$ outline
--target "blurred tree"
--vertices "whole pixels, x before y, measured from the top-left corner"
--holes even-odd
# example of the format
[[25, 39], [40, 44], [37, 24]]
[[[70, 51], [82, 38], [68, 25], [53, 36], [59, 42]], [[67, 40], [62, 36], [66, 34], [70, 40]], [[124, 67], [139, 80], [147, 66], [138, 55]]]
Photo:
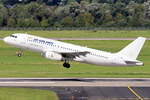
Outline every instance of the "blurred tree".
[[90, 12], [89, 11], [89, 2], [83, 1], [81, 1], [80, 6], [81, 4], [80, 9], [80, 13]]
[[31, 19], [33, 18], [27, 19], [23, 19], [19, 18], [17, 21], [17, 26], [20, 27], [40, 27], [40, 24], [38, 20], [36, 19]]
[[142, 8], [145, 8], [141, 5], [139, 4], [135, 4], [137, 5], [135, 6], [133, 15], [129, 17], [128, 24], [130, 26], [136, 27], [141, 26], [143, 26], [145, 21], [144, 16], [144, 12], [143, 14], [144, 9]]
[[125, 17], [120, 13], [117, 13], [115, 20], [116, 24], [116, 26], [120, 27], [121, 26], [122, 27], [127, 25], [127, 21]]
[[0, 27], [4, 26], [3, 25], [3, 18], [0, 17]]
[[9, 9], [9, 16], [14, 19], [17, 20], [19, 18], [24, 18], [28, 16], [29, 18], [30, 16], [25, 10], [23, 5], [14, 5], [13, 7]]
[[69, 4], [73, 2], [76, 2], [76, 0], [67, 0], [67, 4]]
[[25, 23], [25, 19], [19, 18], [17, 20], [17, 27], [26, 27]]
[[1, 4], [2, 3], [5, 5], [13, 5], [20, 2], [18, 1], [20, 0], [1, 0]]
[[48, 22], [50, 26], [54, 26], [55, 21], [55, 17], [49, 17], [48, 20]]
[[31, 3], [25, 6], [25, 10], [29, 13], [30, 16], [31, 14], [31, 17], [36, 17], [39, 13], [41, 9], [39, 8], [41, 7], [38, 3], [34, 2], [31, 2]]
[[73, 3], [68, 4], [70, 5], [63, 6], [56, 8], [55, 12], [55, 16], [58, 22], [59, 21], [60, 21], [67, 16], [73, 17], [71, 18], [74, 19], [80, 12], [80, 8], [81, 8], [80, 4], [79, 4], [76, 2]]
[[112, 16], [114, 17], [118, 14], [116, 13], [120, 13], [124, 15], [126, 14], [126, 8], [125, 10], [126, 5], [120, 1], [121, 2], [118, 2], [114, 4], [112, 4], [111, 11]]
[[81, 5], [79, 3], [75, 2], [74, 3], [70, 3], [69, 6], [69, 11], [70, 15], [74, 18], [80, 14], [81, 9]]
[[82, 13], [77, 16], [75, 22], [76, 26], [81, 27], [87, 27], [92, 25], [94, 20], [94, 18], [91, 14], [86, 12], [87, 13]]
[[63, 27], [60, 22], [55, 22], [54, 27], [59, 27], [57, 28], [62, 27]]
[[7, 21], [7, 26], [10, 27], [15, 27], [16, 26], [16, 22], [15, 19], [11, 18], [10, 17]]
[[86, 26], [86, 27], [91, 26], [117, 26], [115, 27], [122, 26], [134, 26], [134, 27], [150, 25], [150, 1], [148, 0], [0, 0], [0, 27], [7, 26], [11, 27], [14, 24], [19, 27], [36, 27], [43, 26], [41, 27], [56, 26], [64, 27], [66, 26], [68, 27], [76, 24], [77, 27]]
[[103, 23], [105, 23], [113, 21], [113, 18], [110, 12], [107, 12], [104, 17]]
[[146, 2], [143, 4], [145, 10], [142, 12], [144, 13], [146, 18], [149, 19], [150, 19], [150, 0]]
[[6, 7], [4, 7], [1, 3], [0, 6], [0, 26], [3, 26], [7, 24], [8, 15], [8, 11]]
[[0, 4], [4, 3], [2, 1], [2, 0], [0, 0]]
[[38, 19], [30, 19], [31, 25], [30, 27], [40, 27], [40, 23]]
[[92, 1], [88, 0], [83, 0], [79, 1], [82, 2], [82, 1], [90, 3]]
[[69, 8], [67, 7], [60, 7], [56, 8], [56, 9], [54, 13], [55, 13], [55, 21], [58, 21], [63, 20], [61, 19], [67, 16], [69, 16]]
[[44, 3], [43, 0], [37, 0], [37, 3], [42, 4]]
[[64, 27], [73, 27], [74, 25], [74, 23], [72, 17], [68, 16], [64, 18], [61, 20], [61, 25]]
[[44, 16], [44, 18], [42, 18], [41, 25], [41, 27], [49, 27], [48, 18], [47, 20]]

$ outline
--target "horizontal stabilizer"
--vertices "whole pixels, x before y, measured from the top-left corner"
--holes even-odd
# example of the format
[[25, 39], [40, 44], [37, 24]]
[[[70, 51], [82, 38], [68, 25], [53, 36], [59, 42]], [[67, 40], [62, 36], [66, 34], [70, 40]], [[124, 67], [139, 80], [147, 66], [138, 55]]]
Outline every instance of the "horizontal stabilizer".
[[132, 60], [125, 60], [126, 63], [140, 63], [142, 61]]

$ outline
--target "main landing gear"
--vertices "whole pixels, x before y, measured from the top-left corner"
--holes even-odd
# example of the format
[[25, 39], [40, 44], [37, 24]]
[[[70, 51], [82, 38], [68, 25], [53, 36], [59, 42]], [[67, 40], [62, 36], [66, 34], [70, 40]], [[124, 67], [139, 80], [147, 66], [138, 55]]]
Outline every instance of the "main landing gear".
[[23, 50], [21, 48], [20, 50], [17, 54], [18, 57], [21, 57], [22, 55]]
[[66, 59], [63, 65], [65, 68], [70, 68], [69, 60], [67, 63]]

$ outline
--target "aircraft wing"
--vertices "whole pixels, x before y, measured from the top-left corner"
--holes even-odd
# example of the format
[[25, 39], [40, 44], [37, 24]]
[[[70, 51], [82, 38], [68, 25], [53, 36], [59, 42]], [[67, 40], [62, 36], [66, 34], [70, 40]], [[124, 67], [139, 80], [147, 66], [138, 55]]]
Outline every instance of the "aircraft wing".
[[60, 54], [65, 58], [71, 58], [71, 59], [81, 56], [87, 56], [85, 55], [91, 53], [87, 51], [82, 51], [84, 52], [59, 52], [59, 54]]

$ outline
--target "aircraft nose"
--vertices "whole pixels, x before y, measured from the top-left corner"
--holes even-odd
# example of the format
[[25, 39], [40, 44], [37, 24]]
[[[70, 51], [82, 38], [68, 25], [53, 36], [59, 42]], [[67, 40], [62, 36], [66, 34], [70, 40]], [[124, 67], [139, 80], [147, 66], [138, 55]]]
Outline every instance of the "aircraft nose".
[[8, 37], [5, 37], [3, 40], [5, 40], [3, 41], [7, 43], [8, 39]]

